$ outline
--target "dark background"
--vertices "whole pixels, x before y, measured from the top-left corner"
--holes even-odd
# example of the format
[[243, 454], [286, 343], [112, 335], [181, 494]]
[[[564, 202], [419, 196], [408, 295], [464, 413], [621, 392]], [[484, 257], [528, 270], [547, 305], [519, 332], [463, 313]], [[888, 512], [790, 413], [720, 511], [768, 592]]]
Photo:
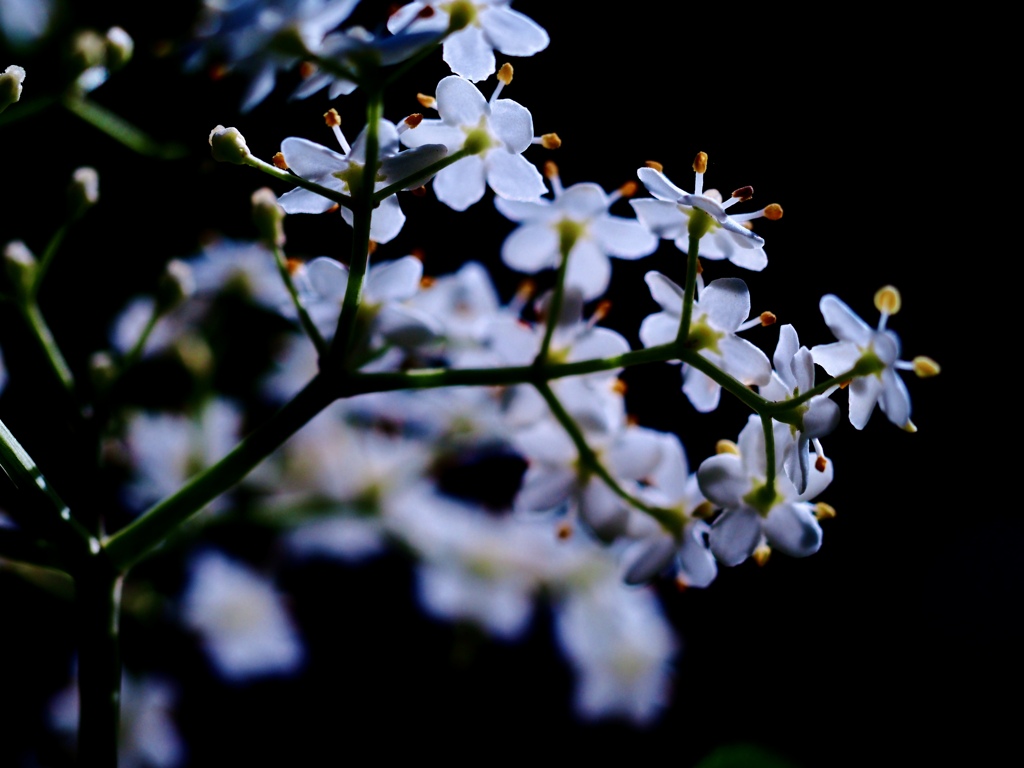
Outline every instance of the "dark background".
[[[1004, 500], [998, 479], [1016, 455], [993, 456], [980, 423], [1012, 426], [995, 403], [975, 401], [981, 388], [963, 346], [966, 285], [973, 263], [950, 191], [962, 182], [966, 132], [947, 107], [950, 60], [943, 39], [848, 14], [839, 24], [771, 12], [762, 17], [653, 3], [600, 10], [592, 3], [515, 1], [514, 7], [538, 21], [552, 36], [547, 51], [515, 61], [515, 82], [502, 94], [531, 108], [537, 132], [557, 131], [565, 144], [553, 154], [532, 147], [530, 160], [556, 159], [564, 184], [595, 180], [611, 191], [652, 158], [684, 189], [692, 184], [690, 165], [697, 150], [711, 157], [706, 182], [725, 191], [752, 184], [757, 205], [779, 202], [786, 217], [755, 226], [766, 239], [770, 266], [759, 275], [705, 263], [709, 276], [742, 275], [751, 289], [755, 311], [770, 310], [796, 326], [807, 346], [832, 340], [817, 310], [819, 296], [832, 291], [874, 324], [873, 291], [888, 283], [901, 289], [904, 311], [889, 322], [902, 338], [905, 357], [927, 354], [944, 365], [941, 377], [908, 381], [918, 434], [902, 433], [877, 413], [861, 434], [845, 423], [824, 443], [838, 471], [824, 498], [839, 510], [817, 555], [801, 562], [776, 555], [763, 570], [750, 563], [723, 571], [708, 591], [657, 587], [682, 640], [672, 709], [653, 728], [577, 723], [570, 714], [571, 675], [554, 646], [543, 613], [525, 642], [507, 646], [424, 616], [414, 604], [409, 564], [396, 555], [358, 569], [328, 563], [281, 572], [309, 646], [311, 667], [299, 681], [219, 686], [188, 637], [147, 635], [145, 626], [126, 623], [126, 663], [162, 669], [182, 683], [177, 718], [195, 765], [342, 762], [369, 748], [382, 757], [444, 756], [458, 763], [512, 755], [596, 757], [615, 753], [689, 766], [722, 743], [757, 743], [805, 768], [864, 763], [884, 765], [942, 757], [978, 758], [1007, 744], [1019, 706], [1022, 577], [1020, 508]], [[70, 234], [42, 296], [44, 310], [75, 371], [105, 342], [109, 320], [129, 296], [151, 283], [169, 258], [193, 255], [209, 234], [253, 238], [248, 195], [269, 180], [252, 170], [212, 162], [206, 137], [215, 124], [238, 126], [253, 153], [268, 160], [289, 134], [334, 144], [320, 117], [329, 106], [323, 93], [297, 103], [286, 99], [298, 75], [282, 75], [275, 93], [248, 115], [238, 115], [243, 81], [182, 74], [176, 47], [194, 20], [194, 4], [98, 3], [67, 10], [51, 42], [39, 50], [3, 55], [28, 70], [22, 105], [58, 86], [59, 41], [76, 27], [121, 25], [136, 39], [135, 59], [92, 97], [157, 138], [186, 145], [186, 156], [170, 162], [141, 157], [59, 109], [1, 128], [5, 158], [0, 238], [24, 240], [39, 254], [63, 213], [65, 184], [74, 167], [91, 164], [101, 173], [101, 202]], [[9, 573], [0, 572], [0, 764], [45, 741], [40, 708], [67, 679], [70, 618], [66, 604]], [[486, 199], [459, 215], [428, 196], [402, 198], [409, 221], [400, 237], [377, 252], [390, 259], [422, 247], [428, 274], [444, 274], [468, 259], [493, 260], [510, 225]], [[679, 432], [694, 462], [741, 428], [746, 413], [729, 401], [713, 416], [698, 417], [681, 394], [675, 368], [628, 372], [629, 406], [641, 424]], [[38, 364], [7, 318], [0, 335], [13, 380], [0, 400], [0, 416], [52, 472], [75, 481], [47, 386], [18, 371]], [[682, 257], [666, 242], [653, 257], [633, 263], [615, 262], [610, 324], [635, 341], [639, 321], [656, 308], [641, 279], [652, 268], [681, 276]], [[288, 254], [305, 258], [330, 253], [343, 234], [336, 219], [290, 217]], [[438, 55], [391, 91], [385, 116], [398, 122], [448, 71]], [[336, 103], [350, 142], [363, 123], [357, 93]], [[356, 17], [372, 26], [386, 4], [364, 1]], [[519, 278], [496, 266], [506, 298]], [[748, 335], [771, 353], [775, 334]]]

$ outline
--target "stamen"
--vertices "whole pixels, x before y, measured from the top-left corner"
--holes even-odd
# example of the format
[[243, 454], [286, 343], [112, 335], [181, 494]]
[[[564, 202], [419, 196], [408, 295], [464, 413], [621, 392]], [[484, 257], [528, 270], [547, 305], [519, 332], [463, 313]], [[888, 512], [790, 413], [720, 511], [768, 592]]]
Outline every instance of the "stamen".
[[417, 93], [416, 98], [419, 104], [425, 108], [430, 109], [436, 108], [436, 99], [432, 96], [421, 93]]
[[332, 129], [342, 149], [343, 154], [347, 155], [352, 151], [340, 128], [341, 120], [340, 116], [336, 109], [332, 108], [324, 114], [325, 124]]
[[511, 83], [513, 75], [513, 68], [507, 61], [500, 69], [497, 74], [498, 83], [489, 100], [492, 105], [498, 99], [499, 95], [505, 86]]
[[939, 374], [941, 369], [938, 363], [929, 357], [923, 356], [918, 356], [913, 359], [912, 366], [913, 370], [918, 377], [923, 378], [934, 376]]
[[755, 549], [752, 554], [753, 558], [759, 567], [763, 567], [769, 560], [771, 553], [771, 549], [766, 542], [762, 541]]
[[761, 325], [765, 327], [773, 325], [777, 322], [777, 318], [775, 314], [769, 311], [761, 312], [760, 319]]
[[535, 137], [532, 141], [533, 144], [541, 144], [545, 149], [552, 150], [557, 149], [561, 146], [562, 141], [556, 133], [552, 132], [543, 135], [539, 137]]
[[740, 451], [738, 445], [730, 440], [722, 439], [717, 441], [715, 447], [716, 454], [730, 454], [740, 456]]
[[900, 311], [901, 305], [901, 297], [897, 289], [893, 286], [889, 285], [882, 288], [877, 291], [874, 297], [874, 301], [876, 308], [883, 316], [882, 325], [878, 330], [883, 330], [885, 319], [889, 316], [894, 315]]
[[279, 151], [272, 158], [272, 162], [274, 166], [281, 170], [288, 170], [288, 166], [283, 153]]
[[773, 203], [765, 207], [762, 212], [762, 215], [769, 220], [777, 220], [782, 218], [783, 214], [783, 209], [779, 204]]
[[814, 507], [814, 515], [818, 520], [831, 519], [836, 517], [837, 513], [834, 507], [824, 502], [818, 502]]
[[702, 152], [698, 152], [693, 164], [693, 169], [695, 172], [695, 183], [694, 194], [699, 195], [703, 194], [703, 175], [707, 169], [708, 157], [706, 153]]
[[658, 172], [663, 172], [664, 165], [659, 162], [650, 160], [644, 162], [645, 167], [647, 167], [657, 171]]
[[421, 123], [424, 118], [423, 113], [413, 113], [408, 116], [398, 125], [397, 130], [400, 135], [409, 130], [416, 128]]

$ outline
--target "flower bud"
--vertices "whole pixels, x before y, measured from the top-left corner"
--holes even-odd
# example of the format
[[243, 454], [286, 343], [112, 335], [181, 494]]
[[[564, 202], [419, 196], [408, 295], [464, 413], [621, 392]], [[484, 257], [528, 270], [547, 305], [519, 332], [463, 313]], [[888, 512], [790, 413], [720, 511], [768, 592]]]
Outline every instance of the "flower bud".
[[273, 246], [283, 246], [285, 242], [285, 237], [283, 228], [284, 210], [278, 205], [276, 196], [270, 188], [265, 187], [257, 190], [252, 194], [251, 199], [253, 210], [253, 221], [259, 233], [260, 237]]
[[98, 173], [93, 167], [80, 167], [73, 172], [71, 184], [68, 189], [68, 195], [70, 212], [73, 218], [79, 217], [87, 210], [98, 202]]
[[107, 66], [110, 71], [116, 71], [126, 65], [133, 55], [134, 43], [130, 35], [122, 28], [115, 26], [107, 30], [106, 37], [106, 58]]
[[23, 241], [15, 240], [10, 242], [5, 246], [3, 254], [5, 270], [18, 296], [24, 296], [28, 294], [34, 281], [37, 268], [37, 260], [35, 256]]
[[102, 67], [106, 65], [107, 47], [107, 39], [90, 29], [83, 29], [76, 34], [71, 43], [70, 54], [76, 74], [80, 74], [94, 67]]
[[25, 69], [17, 65], [11, 65], [6, 68], [0, 78], [0, 112], [3, 112], [10, 105], [20, 100], [22, 89], [22, 85], [26, 74]]
[[93, 384], [97, 391], [106, 391], [117, 378], [118, 371], [116, 363], [110, 353], [105, 351], [100, 351], [93, 354], [89, 360], [89, 374]]
[[214, 159], [218, 161], [239, 164], [245, 164], [249, 151], [244, 138], [236, 128], [232, 127], [228, 128], [218, 124], [211, 132], [209, 136], [209, 141]]
[[164, 272], [159, 279], [156, 297], [156, 308], [158, 313], [162, 315], [178, 306], [195, 292], [195, 282], [191, 267], [185, 261], [174, 259], [167, 264]]

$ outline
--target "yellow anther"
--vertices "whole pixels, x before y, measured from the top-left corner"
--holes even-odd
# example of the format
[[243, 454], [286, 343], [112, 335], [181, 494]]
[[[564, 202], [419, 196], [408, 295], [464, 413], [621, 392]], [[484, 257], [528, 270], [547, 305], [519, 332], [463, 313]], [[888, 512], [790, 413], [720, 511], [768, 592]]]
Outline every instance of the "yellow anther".
[[636, 194], [638, 187], [637, 181], [628, 181], [621, 186], [618, 190], [618, 193], [623, 197], [631, 197]]
[[556, 528], [556, 537], [560, 540], [568, 540], [573, 534], [573, 525], [567, 521], [561, 521]]
[[736, 198], [741, 202], [744, 202], [752, 198], [754, 191], [753, 187], [748, 185], [740, 188], [732, 192], [731, 197]]
[[938, 363], [929, 357], [923, 356], [918, 356], [913, 359], [913, 370], [918, 377], [925, 378], [938, 375], [941, 369]]
[[513, 66], [507, 62], [502, 65], [497, 74], [497, 79], [505, 85], [509, 85], [512, 81], [513, 77]]
[[827, 459], [823, 456], [817, 456], [815, 462], [815, 469], [819, 472], [824, 472], [827, 468]]
[[591, 321], [594, 323], [602, 321], [610, 312], [612, 304], [610, 300], [602, 300], [595, 308], [591, 317]]
[[675, 579], [675, 583], [677, 590], [681, 593], [685, 591], [689, 588], [689, 584], [685, 577], [681, 573], [676, 575]]
[[328, 127], [337, 127], [341, 125], [341, 119], [339, 114], [335, 108], [331, 108], [323, 115], [325, 122]]
[[773, 325], [777, 322], [777, 316], [773, 313], [769, 311], [765, 311], [760, 314], [760, 321], [762, 326], [765, 327]]
[[411, 129], [415, 128], [421, 123], [424, 118], [423, 114], [419, 113], [414, 113], [407, 116], [403, 122]]
[[299, 259], [288, 257], [286, 260], [286, 267], [289, 274], [293, 276], [296, 275], [303, 266], [303, 262]]
[[874, 297], [875, 308], [880, 312], [889, 315], [894, 315], [899, 312], [901, 305], [901, 298], [900, 294], [896, 288], [891, 286], [885, 286], [877, 291]]
[[557, 133], [552, 132], [541, 135], [541, 145], [546, 149], [552, 150], [560, 147], [562, 142]]
[[417, 93], [416, 98], [420, 105], [425, 108], [432, 109], [436, 107], [436, 99], [432, 96], [421, 93]]
[[663, 166], [660, 162], [649, 160], [644, 163], [645, 167], [650, 168], [659, 172], [663, 172]]
[[814, 515], [818, 520], [831, 519], [836, 517], [837, 513], [834, 507], [824, 502], [818, 502], [814, 507]]
[[624, 397], [627, 391], [627, 386], [626, 382], [621, 379], [616, 379], [611, 388], [614, 393]]
[[693, 170], [698, 173], [704, 174], [707, 169], [708, 157], [706, 153], [702, 152], [698, 152], [693, 163]]
[[906, 424], [903, 427], [904, 431], [912, 434], [917, 432], [919, 430], [916, 426], [912, 421], [908, 420]]
[[752, 555], [757, 565], [763, 567], [769, 560], [771, 553], [771, 548], [766, 544], [761, 543], [757, 546], [753, 552]]
[[738, 446], [734, 441], [723, 439], [718, 441], [717, 442], [715, 448], [717, 454], [727, 454], [740, 455], [740, 451]]
[[711, 502], [704, 500], [691, 512], [691, 516], [698, 519], [707, 519], [713, 516], [715, 509], [714, 505]]
[[551, 179], [558, 177], [559, 173], [559, 170], [556, 164], [552, 161], [546, 161], [543, 166], [543, 174], [546, 178]]
[[281, 170], [287, 170], [288, 166], [286, 161], [282, 152], [278, 152], [272, 157], [272, 162], [274, 166]]
[[765, 207], [762, 212], [764, 217], [770, 220], [777, 220], [782, 218], [783, 214], [783, 209], [779, 204], [773, 203]]

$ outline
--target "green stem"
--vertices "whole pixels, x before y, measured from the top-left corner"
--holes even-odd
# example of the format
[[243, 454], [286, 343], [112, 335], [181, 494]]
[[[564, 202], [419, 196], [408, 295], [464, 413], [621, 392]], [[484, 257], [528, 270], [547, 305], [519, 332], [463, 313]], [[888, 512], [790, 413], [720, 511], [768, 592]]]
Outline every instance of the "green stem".
[[580, 461], [587, 471], [597, 475], [614, 493], [632, 506], [650, 515], [674, 535], [679, 535], [683, 521], [676, 512], [651, 506], [626, 491], [607, 470], [587, 442], [586, 437], [546, 382], [537, 382], [534, 386], [546, 401], [552, 413], [569, 435], [577, 449]]
[[568, 236], [563, 233], [560, 240], [560, 262], [552, 297], [547, 309], [546, 327], [540, 350], [535, 359], [535, 365], [543, 365], [547, 360], [551, 342], [556, 327], [560, 319], [564, 296], [564, 286], [570, 252], [575, 242], [575, 236]]
[[38, 263], [33, 275], [32, 282], [27, 292], [28, 302], [35, 302], [43, 280], [51, 264], [68, 229], [69, 223], [65, 223], [55, 231]]
[[[696, 292], [696, 280], [698, 272], [699, 260], [698, 256], [700, 237], [690, 234], [689, 239], [689, 248], [687, 256], [687, 268], [684, 286], [683, 306], [677, 340], [681, 344], [687, 340], [689, 336], [693, 308]], [[695, 209], [693, 215], [707, 215]]]
[[156, 504], [131, 523], [105, 540], [104, 547], [114, 565], [123, 571], [141, 560], [184, 522], [220, 494], [233, 487], [264, 459], [334, 400], [324, 378], [318, 375], [300, 393], [269, 420], [245, 438], [223, 459], [193, 477], [176, 493]]
[[279, 245], [272, 244], [271, 247], [273, 251], [279, 272], [297, 312], [301, 326], [314, 345], [321, 356], [327, 352], [327, 344], [309, 314], [303, 302], [295, 285], [283, 251]]
[[424, 183], [438, 172], [460, 160], [475, 153], [469, 148], [465, 147], [430, 164], [411, 176], [391, 184], [376, 191], [373, 196], [373, 202], [379, 202], [391, 195], [413, 186], [416, 181], [420, 180]]
[[75, 580], [75, 600], [78, 625], [78, 680], [80, 711], [77, 760], [80, 765], [101, 768], [117, 768], [119, 735], [122, 670], [119, 654], [119, 634], [118, 630], [122, 577], [104, 557], [98, 557], [84, 564]]
[[245, 164], [275, 178], [295, 186], [299, 186], [322, 196], [347, 208], [353, 208], [353, 199], [342, 193], [308, 180], [292, 172], [280, 169], [250, 154], [245, 157]]
[[72, 113], [105, 133], [129, 149], [140, 154], [167, 160], [183, 158], [187, 155], [187, 150], [183, 145], [175, 143], [160, 143], [152, 138], [132, 124], [82, 95], [73, 93], [65, 97], [61, 103]]
[[371, 94], [367, 105], [366, 144], [365, 163], [359, 189], [353, 192], [357, 203], [353, 208], [353, 223], [352, 248], [346, 290], [338, 322], [328, 355], [333, 361], [347, 361], [351, 349], [356, 323], [356, 318], [362, 295], [363, 284], [368, 268], [371, 224], [375, 183], [379, 161], [379, 128], [383, 107], [381, 93]]
[[120, 368], [120, 372], [124, 372], [134, 366], [142, 356], [146, 344], [162, 315], [158, 304], [155, 301], [153, 308], [145, 326], [136, 341], [131, 348], [126, 354], [122, 360]]
[[73, 375], [35, 301], [27, 298], [21, 306], [22, 313], [31, 330], [34, 337], [42, 349], [52, 371], [62, 386], [70, 395], [75, 396], [75, 384]]
[[772, 489], [774, 494], [774, 487], [776, 475], [776, 455], [774, 437], [774, 426], [773, 419], [768, 415], [761, 415], [760, 419], [761, 421], [765, 442], [766, 464], [766, 488]]

